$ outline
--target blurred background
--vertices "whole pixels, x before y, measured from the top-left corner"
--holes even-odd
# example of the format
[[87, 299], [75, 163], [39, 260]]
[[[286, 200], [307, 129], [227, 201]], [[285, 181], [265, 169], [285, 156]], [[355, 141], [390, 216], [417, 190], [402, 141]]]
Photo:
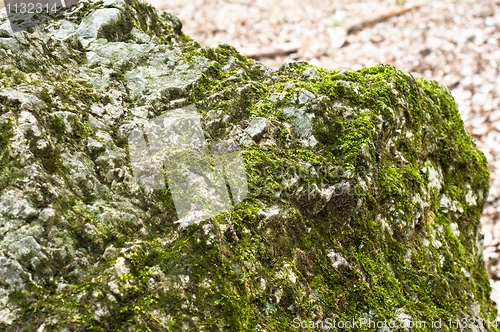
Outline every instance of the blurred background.
[[183, 22], [183, 31], [204, 46], [216, 46], [223, 43], [234, 46], [244, 54], [275, 68], [288, 61], [303, 60], [317, 66], [333, 69], [358, 69], [380, 63], [388, 64], [409, 71], [416, 77], [432, 78], [448, 86], [456, 101], [466, 127], [487, 157], [491, 174], [491, 188], [481, 221], [483, 229], [485, 249], [484, 257], [493, 288], [492, 298], [500, 309], [500, 111], [500, 0], [427, 0], [423, 1], [385, 0], [374, 1], [362, 0], [208, 0], [147, 0], [156, 7], [174, 14]]

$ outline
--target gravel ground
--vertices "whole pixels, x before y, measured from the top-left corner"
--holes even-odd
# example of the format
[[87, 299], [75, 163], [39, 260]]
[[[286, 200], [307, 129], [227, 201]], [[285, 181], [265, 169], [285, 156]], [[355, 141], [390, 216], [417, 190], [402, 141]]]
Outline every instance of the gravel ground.
[[[500, 307], [500, 86], [500, 0], [484, 0], [430, 1], [415, 3], [401, 1], [325, 0], [197, 0], [190, 1], [177, 0], [149, 0], [156, 8], [172, 12], [183, 21], [183, 31], [205, 46], [216, 46], [222, 43], [233, 45], [245, 54], [256, 56], [282, 49], [292, 54], [257, 59], [268, 66], [277, 67], [286, 62], [296, 60], [305, 60], [314, 65], [334, 69], [358, 69], [380, 63], [385, 63], [412, 72], [415, 77], [425, 77], [437, 80], [448, 86], [456, 100], [466, 127], [487, 157], [491, 174], [491, 189], [481, 221], [485, 238], [485, 249], [484, 256], [493, 287], [492, 298]], [[354, 32], [349, 30], [354, 24], [375, 19], [380, 14], [385, 14], [387, 19]], [[402, 11], [406, 11], [400, 15], [389, 16]]]

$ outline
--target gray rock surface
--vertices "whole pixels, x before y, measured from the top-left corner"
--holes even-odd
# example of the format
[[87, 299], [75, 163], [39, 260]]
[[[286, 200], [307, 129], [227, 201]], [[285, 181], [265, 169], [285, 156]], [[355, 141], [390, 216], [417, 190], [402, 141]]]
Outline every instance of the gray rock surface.
[[[467, 331], [491, 331], [495, 310], [489, 300], [489, 282], [481, 259], [482, 247], [478, 221], [487, 194], [489, 177], [484, 156], [472, 143], [448, 90], [436, 82], [420, 79], [386, 65], [355, 71], [330, 71], [295, 62], [274, 71], [241, 55], [233, 47], [203, 48], [181, 32], [181, 23], [173, 16], [136, 1], [81, 2], [62, 11], [57, 19], [17, 34], [8, 31], [5, 13], [0, 18], [0, 145], [0, 230], [0, 323], [5, 331], [144, 330], [284, 331], [304, 326], [313, 331], [320, 322], [363, 320], [379, 322], [387, 332], [394, 322], [405, 328], [417, 322], [468, 320], [474, 324], [462, 328]], [[168, 138], [180, 140], [178, 149], [165, 146], [166, 153], [193, 161], [174, 170], [163, 169], [165, 188], [143, 186], [134, 171], [130, 134], [161, 118], [169, 122], [174, 114], [193, 108], [199, 113], [201, 129], [214, 159], [200, 158], [193, 147], [185, 148], [182, 134]], [[210, 191], [214, 178], [225, 181], [230, 198], [229, 209], [205, 219], [198, 217], [206, 210], [194, 204], [180, 223], [173, 175], [200, 189], [185, 199], [185, 205], [208, 193], [217, 203], [222, 198]], [[227, 166], [241, 157], [244, 162], [248, 192], [232, 190], [241, 186]], [[226, 154], [217, 155], [222, 145]], [[213, 168], [213, 174], [199, 171]]]

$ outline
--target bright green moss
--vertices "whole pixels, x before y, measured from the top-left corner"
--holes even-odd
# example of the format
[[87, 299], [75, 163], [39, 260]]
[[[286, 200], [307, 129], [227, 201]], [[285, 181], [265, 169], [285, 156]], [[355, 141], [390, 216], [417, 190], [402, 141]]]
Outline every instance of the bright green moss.
[[3, 86], [8, 87], [17, 85], [23, 83], [26, 79], [24, 74], [18, 70], [14, 69], [6, 68], [8, 69], [0, 69], [0, 79]]

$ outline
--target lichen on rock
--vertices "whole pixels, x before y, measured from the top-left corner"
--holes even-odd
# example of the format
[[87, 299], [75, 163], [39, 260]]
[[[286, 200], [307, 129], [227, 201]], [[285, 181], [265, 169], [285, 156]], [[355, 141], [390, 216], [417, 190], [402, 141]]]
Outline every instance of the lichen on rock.
[[[494, 329], [495, 310], [489, 299], [490, 286], [483, 264], [479, 219], [488, 190], [489, 176], [484, 155], [476, 148], [461, 119], [448, 89], [437, 82], [413, 78], [411, 74], [383, 64], [358, 71], [331, 71], [296, 62], [273, 70], [245, 57], [228, 45], [205, 49], [182, 33], [180, 20], [136, 0], [83, 1], [61, 11], [53, 21], [16, 34], [9, 32], [6, 13], [0, 15], [0, 230], [0, 324], [5, 331], [179, 331], [286, 331], [298, 328], [314, 331], [319, 323], [363, 321], [428, 332], [434, 322], [441, 321], [443, 330], [483, 331]], [[208, 147], [227, 142], [238, 145], [245, 167], [248, 192], [240, 196], [233, 190], [230, 209], [201, 221], [180, 223], [170, 186], [147, 189], [138, 182], [131, 163], [129, 134], [151, 119], [192, 106], [199, 114]], [[358, 328], [360, 332], [374, 330], [370, 324]]]

